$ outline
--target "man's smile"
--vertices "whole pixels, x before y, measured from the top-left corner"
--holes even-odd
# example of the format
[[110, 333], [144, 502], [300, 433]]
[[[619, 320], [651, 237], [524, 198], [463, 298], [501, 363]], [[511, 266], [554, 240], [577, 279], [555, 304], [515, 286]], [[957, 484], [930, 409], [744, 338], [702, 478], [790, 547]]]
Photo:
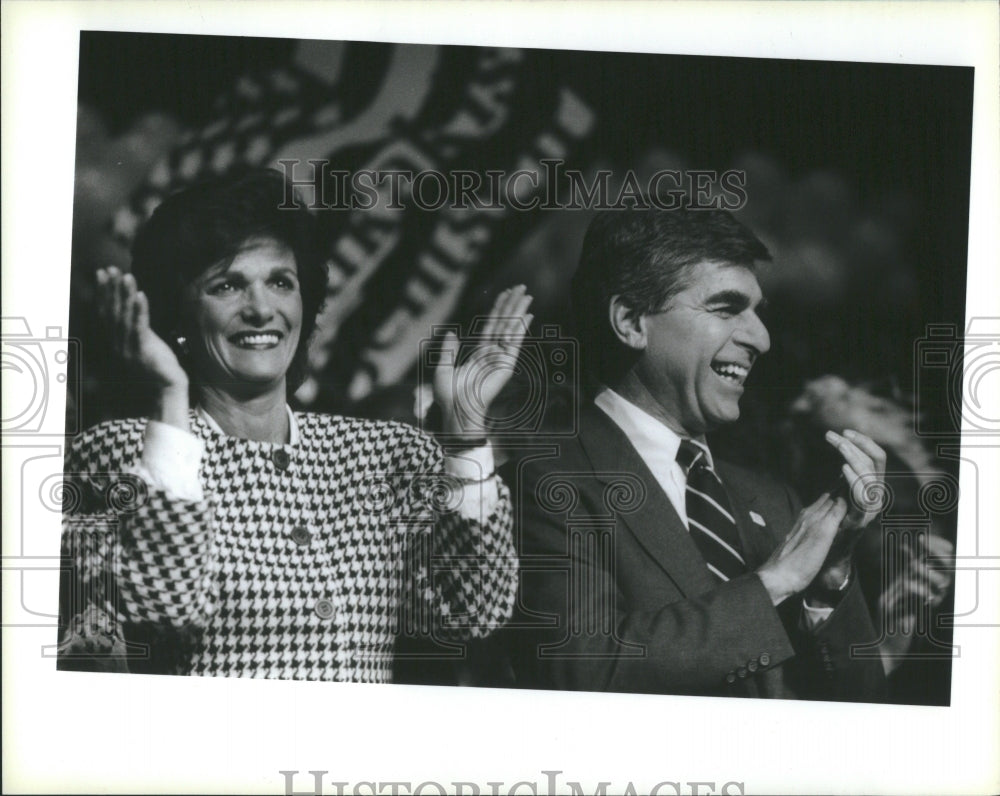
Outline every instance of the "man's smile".
[[733, 362], [727, 362], [716, 360], [711, 363], [711, 367], [713, 371], [726, 381], [738, 386], [742, 386], [746, 379], [750, 371], [750, 366], [743, 365]]

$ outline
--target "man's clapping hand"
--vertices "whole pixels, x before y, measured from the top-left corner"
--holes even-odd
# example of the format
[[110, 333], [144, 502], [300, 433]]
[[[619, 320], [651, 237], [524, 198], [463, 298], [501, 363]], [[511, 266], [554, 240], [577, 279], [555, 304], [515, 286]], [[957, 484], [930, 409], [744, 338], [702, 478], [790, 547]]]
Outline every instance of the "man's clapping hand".
[[821, 570], [847, 511], [846, 501], [842, 498], [834, 498], [825, 493], [815, 503], [803, 509], [785, 540], [774, 550], [769, 559], [756, 571], [772, 600], [772, 604], [777, 605], [792, 595], [805, 590]]
[[837, 591], [845, 584], [851, 573], [853, 552], [861, 532], [881, 511], [884, 494], [885, 452], [867, 436], [849, 429], [840, 434], [829, 430], [825, 438], [843, 457], [842, 473], [848, 485], [848, 498], [823, 494], [815, 503], [803, 510], [789, 535], [757, 572], [774, 602], [778, 604], [791, 595], [805, 590], [813, 583], [824, 591]]

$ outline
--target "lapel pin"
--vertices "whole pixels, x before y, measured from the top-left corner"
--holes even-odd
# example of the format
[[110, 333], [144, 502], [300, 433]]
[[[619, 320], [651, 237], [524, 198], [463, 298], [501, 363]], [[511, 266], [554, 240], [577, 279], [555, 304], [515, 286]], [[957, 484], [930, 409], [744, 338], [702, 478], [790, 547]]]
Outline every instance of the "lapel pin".
[[749, 515], [753, 522], [761, 526], [766, 526], [766, 523], [764, 519], [761, 515], [754, 511], [750, 511]]

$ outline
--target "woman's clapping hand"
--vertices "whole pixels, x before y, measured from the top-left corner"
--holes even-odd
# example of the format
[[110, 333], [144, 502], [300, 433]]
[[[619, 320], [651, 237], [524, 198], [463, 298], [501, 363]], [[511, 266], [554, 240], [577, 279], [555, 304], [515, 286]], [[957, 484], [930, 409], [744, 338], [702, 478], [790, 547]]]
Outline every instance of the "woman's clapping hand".
[[113, 267], [96, 271], [98, 316], [107, 329], [113, 357], [138, 380], [152, 386], [157, 393], [158, 411], [154, 411], [154, 417], [180, 425], [186, 426], [188, 377], [172, 348], [150, 327], [148, 298], [138, 289], [134, 277]]
[[[434, 398], [442, 410], [444, 431], [446, 435], [468, 439], [480, 438], [486, 435], [490, 405], [513, 375], [523, 340], [533, 317], [527, 310], [532, 300], [523, 284], [504, 291], [498, 296], [488, 317], [473, 339], [461, 341], [450, 331], [445, 338], [441, 359], [434, 376]], [[472, 347], [472, 351], [462, 351], [465, 345]]]

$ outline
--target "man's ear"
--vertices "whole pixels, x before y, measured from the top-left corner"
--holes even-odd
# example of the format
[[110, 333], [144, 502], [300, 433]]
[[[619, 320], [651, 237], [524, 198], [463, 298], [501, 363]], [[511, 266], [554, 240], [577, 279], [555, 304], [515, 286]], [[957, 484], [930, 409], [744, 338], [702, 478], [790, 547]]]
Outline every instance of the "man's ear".
[[625, 345], [635, 350], [644, 350], [647, 343], [645, 328], [642, 315], [636, 316], [632, 311], [623, 301], [621, 296], [613, 295], [609, 303], [609, 318], [614, 335]]

